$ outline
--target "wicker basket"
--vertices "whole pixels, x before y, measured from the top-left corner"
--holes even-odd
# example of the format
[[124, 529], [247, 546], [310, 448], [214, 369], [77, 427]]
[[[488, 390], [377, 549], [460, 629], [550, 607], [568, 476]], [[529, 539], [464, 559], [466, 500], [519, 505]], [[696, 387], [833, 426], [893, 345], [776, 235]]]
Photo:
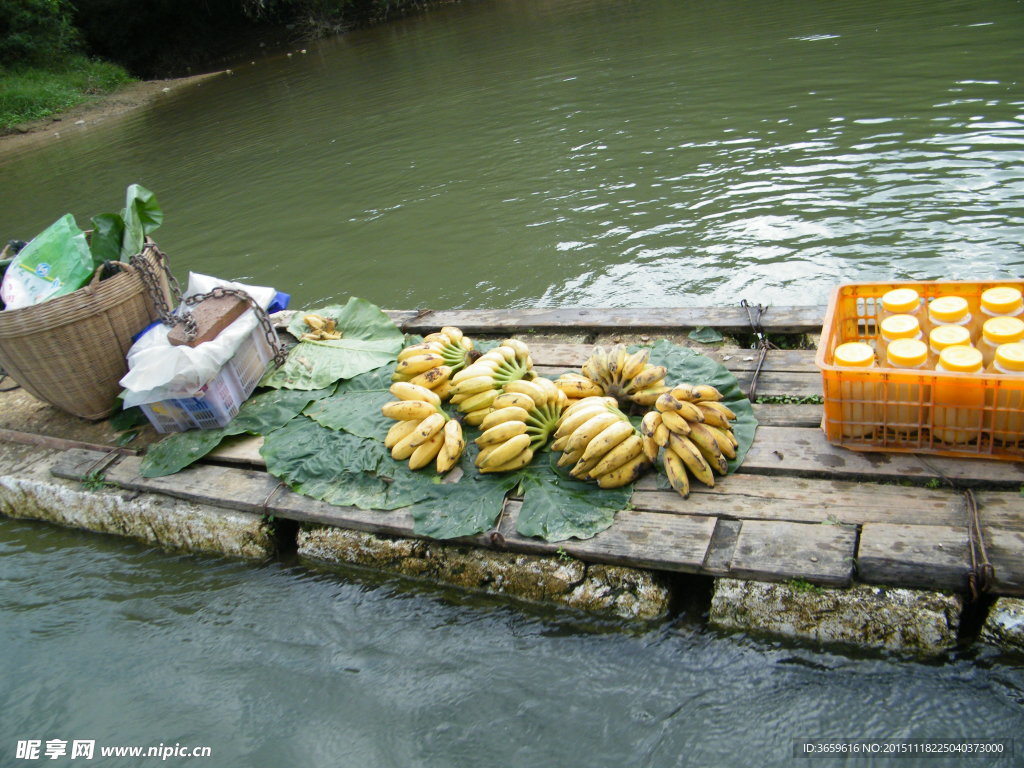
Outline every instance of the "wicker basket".
[[[126, 355], [133, 342], [132, 337], [158, 317], [152, 298], [138, 270], [122, 263], [122, 272], [100, 282], [99, 269], [90, 284], [76, 291], [30, 307], [0, 311], [0, 365], [10, 377], [32, 395], [70, 414], [91, 420], [104, 419], [117, 409], [117, 398], [121, 390], [118, 381], [127, 373]], [[159, 268], [162, 255], [150, 240], [143, 256], [157, 269], [165, 299], [169, 302], [169, 290], [163, 270]]]

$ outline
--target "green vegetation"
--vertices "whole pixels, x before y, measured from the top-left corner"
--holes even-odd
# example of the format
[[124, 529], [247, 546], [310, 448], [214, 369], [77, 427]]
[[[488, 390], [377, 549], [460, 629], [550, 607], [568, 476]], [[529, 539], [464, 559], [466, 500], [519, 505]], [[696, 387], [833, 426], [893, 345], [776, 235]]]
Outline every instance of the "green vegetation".
[[92, 60], [82, 53], [81, 35], [72, 22], [72, 7], [63, 0], [0, 0], [0, 89], [0, 133], [9, 133], [20, 123], [43, 118], [81, 103], [91, 96], [109, 92], [131, 79], [118, 65]]
[[46, 68], [22, 67], [15, 69], [0, 68], [0, 134], [12, 133], [16, 125], [46, 117], [71, 108], [95, 96], [110, 92], [133, 80], [126, 71], [115, 64], [90, 60], [83, 56], [73, 56], [55, 66]]

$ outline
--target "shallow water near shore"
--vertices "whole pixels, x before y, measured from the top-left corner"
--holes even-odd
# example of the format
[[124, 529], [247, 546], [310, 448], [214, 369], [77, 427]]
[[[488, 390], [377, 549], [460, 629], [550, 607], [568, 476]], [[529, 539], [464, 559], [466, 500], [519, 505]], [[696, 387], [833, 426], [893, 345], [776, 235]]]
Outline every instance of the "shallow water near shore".
[[[98, 745], [208, 745], [216, 766], [465, 766], [492, 765], [711, 766], [792, 766], [794, 745], [808, 739], [953, 738], [1013, 738], [1024, 725], [1022, 670], [992, 656], [921, 661], [871, 654], [836, 653], [701, 629], [700, 616], [639, 628], [421, 586], [359, 571], [321, 573], [282, 563], [257, 565], [154, 551], [124, 540], [0, 518], [0, 632], [3, 717], [0, 742], [7, 753], [22, 739], [95, 739]], [[950, 765], [932, 758], [902, 758], [895, 765]], [[817, 758], [816, 765], [849, 764]]]
[[739, 302], [822, 303], [837, 282], [895, 278], [997, 278], [1020, 275], [1024, 229], [1024, 92], [1018, 54], [1024, 47], [1024, 11], [1018, 3], [904, 0], [835, 4], [643, 1], [630, 3], [481, 0], [436, 8], [419, 17], [307, 46], [307, 53], [238, 64], [233, 74], [169, 96], [118, 124], [64, 137], [55, 145], [0, 162], [4, 192], [0, 238], [29, 237], [67, 210], [82, 218], [119, 207], [125, 184], [136, 180], [156, 192], [168, 215], [158, 239], [181, 274], [190, 269], [275, 285], [305, 304], [359, 295], [389, 307], [680, 306]]
[[[157, 236], [180, 278], [190, 269], [287, 290], [297, 308], [359, 295], [388, 308], [709, 305], [748, 300], [790, 305], [821, 302], [837, 282], [895, 278], [1018, 278], [1024, 266], [1024, 84], [1024, 5], [1006, 2], [865, 1], [843, 4], [569, 0], [480, 0], [448, 5], [391, 25], [307, 46], [307, 53], [235, 66], [233, 73], [169, 95], [124, 119], [67, 135], [46, 147], [0, 158], [0, 240], [31, 236], [67, 210], [80, 219], [121, 207], [124, 186], [138, 181], [157, 193], [168, 218]], [[1021, 660], [981, 648], [925, 661], [708, 631], [700, 614], [643, 627], [518, 605], [357, 571], [315, 572], [286, 561], [259, 565], [155, 551], [125, 540], [0, 518], [0, 764], [8, 764], [20, 739], [93, 739], [100, 745], [209, 745], [215, 766], [791, 766], [794, 746], [806, 739], [1013, 739], [1024, 727], [1024, 671]], [[809, 765], [960, 765], [960, 758], [812, 759]]]

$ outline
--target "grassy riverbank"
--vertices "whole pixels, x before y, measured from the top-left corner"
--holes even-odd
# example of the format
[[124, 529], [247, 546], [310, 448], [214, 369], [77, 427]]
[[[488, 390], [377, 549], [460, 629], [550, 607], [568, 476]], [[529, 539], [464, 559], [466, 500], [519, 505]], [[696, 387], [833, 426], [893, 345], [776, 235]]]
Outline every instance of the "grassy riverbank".
[[34, 67], [0, 68], [0, 134], [16, 133], [19, 125], [60, 113], [98, 96], [110, 93], [134, 80], [124, 69], [113, 63], [92, 60], [84, 56], [72, 56], [61, 64], [51, 67]]

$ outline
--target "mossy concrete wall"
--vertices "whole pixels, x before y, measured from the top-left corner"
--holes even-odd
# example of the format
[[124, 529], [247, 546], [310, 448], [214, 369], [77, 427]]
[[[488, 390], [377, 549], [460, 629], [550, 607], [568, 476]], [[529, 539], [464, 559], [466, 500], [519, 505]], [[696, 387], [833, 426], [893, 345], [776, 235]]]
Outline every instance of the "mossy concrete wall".
[[92, 486], [53, 477], [48, 470], [60, 452], [9, 443], [0, 443], [0, 514], [14, 518], [42, 520], [64, 526], [125, 536], [169, 550], [217, 554], [253, 559], [265, 559], [275, 552], [275, 542], [272, 527], [259, 516], [180, 500], [157, 494], [141, 493], [97, 484]]
[[1016, 598], [999, 597], [991, 608], [982, 627], [979, 639], [984, 643], [1012, 652], [1024, 653], [1024, 600]]
[[670, 593], [668, 585], [656, 574], [645, 570], [585, 563], [574, 558], [527, 555], [463, 547], [434, 541], [390, 537], [324, 526], [306, 525], [299, 531], [298, 552], [301, 560], [314, 564], [354, 564], [479, 591], [505, 595], [532, 602], [559, 604], [593, 613], [608, 614], [630, 619], [655, 620], [668, 613]]
[[959, 596], [923, 591], [860, 585], [845, 589], [823, 588], [800, 584], [758, 582], [723, 578], [716, 581], [709, 620], [713, 627], [728, 630], [771, 634], [805, 639], [824, 644], [845, 644], [925, 654], [938, 653], [955, 647], [963, 603]]

